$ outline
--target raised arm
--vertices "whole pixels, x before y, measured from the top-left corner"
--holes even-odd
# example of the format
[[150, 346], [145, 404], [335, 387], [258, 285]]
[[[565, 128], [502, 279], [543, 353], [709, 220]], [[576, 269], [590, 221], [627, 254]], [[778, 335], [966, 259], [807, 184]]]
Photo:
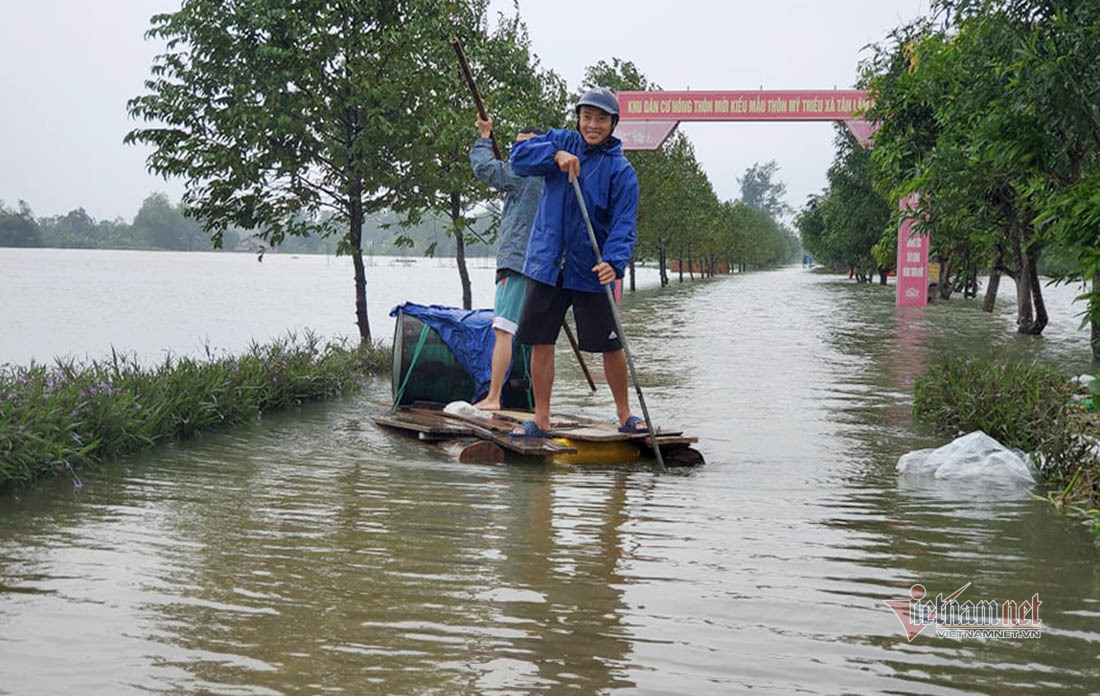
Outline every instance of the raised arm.
[[470, 156], [471, 165], [476, 178], [494, 189], [505, 191], [517, 191], [523, 181], [513, 173], [508, 164], [496, 159], [493, 150], [491, 137], [492, 131], [492, 118], [482, 120], [479, 115], [476, 119], [476, 125], [480, 136], [471, 147]]
[[508, 164], [496, 159], [493, 153], [490, 139], [479, 137], [474, 143], [470, 151], [470, 160], [474, 175], [478, 180], [495, 189], [505, 191], [517, 191], [523, 180], [512, 172]]

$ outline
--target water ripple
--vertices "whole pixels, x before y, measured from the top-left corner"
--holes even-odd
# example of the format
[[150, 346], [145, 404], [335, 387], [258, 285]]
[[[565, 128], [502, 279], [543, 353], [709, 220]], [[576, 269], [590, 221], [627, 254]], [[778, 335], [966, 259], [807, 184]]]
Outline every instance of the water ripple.
[[[388, 384], [379, 380], [358, 396], [301, 409], [90, 471], [78, 496], [67, 482], [49, 482], [4, 503], [0, 528], [0, 687], [21, 694], [167, 692], [254, 694], [373, 693], [769, 693], [1081, 693], [1100, 683], [1097, 554], [1082, 530], [1016, 489], [897, 480], [892, 467], [901, 453], [934, 442], [911, 423], [909, 397], [913, 376], [951, 342], [1014, 345], [1001, 315], [978, 317], [964, 304], [936, 305], [921, 315], [898, 315], [889, 290], [856, 287], [826, 276], [787, 269], [679, 286], [626, 299], [624, 311], [654, 417], [699, 435], [709, 466], [661, 475], [651, 466], [463, 465], [443, 452], [374, 428], [368, 415], [387, 406]], [[971, 581], [968, 596], [1001, 600], [1042, 596], [1044, 635], [1039, 641], [953, 641], [923, 634], [909, 644], [883, 600], [904, 598], [918, 581], [932, 592], [949, 592]], [[606, 392], [591, 396], [563, 351], [556, 407], [606, 418], [613, 414]], [[1077, 335], [1053, 332], [1043, 349], [1058, 357], [1084, 345]]]

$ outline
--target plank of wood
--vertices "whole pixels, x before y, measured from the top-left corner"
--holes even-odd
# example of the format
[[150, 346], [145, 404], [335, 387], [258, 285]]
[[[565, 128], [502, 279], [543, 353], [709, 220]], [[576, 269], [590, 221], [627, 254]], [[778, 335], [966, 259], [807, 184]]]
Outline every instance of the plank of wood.
[[435, 417], [460, 423], [471, 430], [473, 434], [486, 440], [490, 440], [507, 450], [527, 455], [537, 454], [542, 455], [560, 453], [573, 453], [576, 449], [548, 439], [536, 438], [513, 438], [506, 433], [511, 429], [506, 426], [487, 427], [482, 421], [486, 420], [439, 412], [428, 412], [422, 413], [417, 409], [410, 409], [410, 413], [424, 418]]
[[[596, 442], [623, 441], [638, 441], [649, 438], [648, 433], [620, 433], [615, 423], [582, 417], [574, 417], [578, 422], [574, 424], [563, 423], [565, 416], [555, 416], [557, 423], [552, 419], [553, 426], [550, 432], [555, 437]], [[420, 423], [433, 424], [438, 428], [453, 427], [458, 423], [465, 427], [480, 427], [496, 433], [506, 435], [515, 427], [511, 421], [496, 417], [500, 412], [494, 412], [494, 418], [479, 418], [446, 413], [442, 411], [423, 409], [412, 407], [399, 410], [398, 415]], [[657, 439], [682, 436], [682, 431], [674, 430], [660, 430]], [[511, 411], [507, 414], [519, 414], [530, 416], [529, 412]], [[697, 442], [695, 438], [683, 442]]]
[[[511, 429], [511, 424], [498, 418], [489, 428], [482, 424], [482, 420], [447, 414], [437, 410], [405, 407], [392, 414], [375, 416], [373, 420], [377, 424], [416, 435], [421, 440], [440, 443], [445, 448], [458, 451], [460, 461], [498, 461], [504, 451], [530, 456], [576, 453], [577, 449], [549, 439], [527, 438], [513, 438], [503, 432]], [[563, 429], [558, 435], [570, 439], [595, 442], [632, 441], [651, 452], [647, 435], [618, 433], [613, 423], [580, 418], [592, 424], [574, 429]], [[697, 438], [680, 436], [678, 432], [658, 433], [658, 443], [665, 458], [674, 457], [673, 466], [695, 466], [703, 463], [702, 454], [687, 446], [698, 442]], [[468, 447], [470, 452], [464, 458], [462, 454]], [[476, 437], [476, 441], [458, 439]]]
[[375, 416], [373, 419], [376, 424], [391, 428], [423, 434], [436, 436], [457, 437], [474, 434], [469, 428], [461, 424], [453, 423], [438, 423], [405, 417]]
[[464, 427], [504, 433], [509, 432], [513, 426], [503, 421], [494, 421], [488, 418], [479, 418], [447, 413], [439, 411], [411, 408], [406, 412], [412, 417], [425, 421], [453, 425], [460, 424]]
[[[649, 433], [620, 433], [616, 422], [574, 415], [560, 414], [551, 414], [551, 432], [558, 436], [582, 440], [603, 441], [608, 440], [612, 441], [619, 440], [636, 439], [640, 436], [647, 437]], [[522, 420], [530, 420], [533, 414], [529, 412], [517, 411], [494, 412], [517, 420], [516, 415], [522, 416]], [[683, 431], [679, 430], [659, 428], [658, 436], [666, 435], [677, 436], [682, 435]], [[600, 437], [598, 431], [613, 434], [617, 437], [608, 438]]]
[[[692, 437], [668, 436], [658, 435], [657, 441], [659, 446], [663, 448], [667, 446], [683, 446], [698, 443], [698, 438]], [[643, 442], [647, 443], [649, 442], [648, 438]]]
[[625, 441], [633, 439], [638, 436], [626, 433], [620, 433], [616, 430], [611, 430], [589, 426], [570, 428], [563, 429], [559, 428], [552, 429], [551, 432], [554, 436], [581, 441], [602, 442]]
[[[573, 429], [555, 429], [551, 431], [553, 436], [581, 441], [598, 442], [605, 442], [626, 441], [637, 442], [650, 439], [649, 433], [623, 433], [615, 429], [609, 429], [590, 427], [581, 427]], [[675, 438], [695, 442], [697, 438], [682, 438], [679, 432], [662, 432], [657, 433], [658, 442], [662, 442], [667, 438]]]
[[[640, 437], [648, 437], [648, 433], [620, 433], [615, 422], [567, 414], [551, 414], [551, 433], [558, 437], [565, 437], [579, 440], [596, 441], [634, 440]], [[503, 409], [492, 412], [492, 419], [485, 419], [485, 427], [498, 431], [509, 431], [514, 428], [514, 424], [533, 419], [533, 412], [514, 409]], [[683, 434], [683, 430], [659, 429], [658, 436], [679, 436]], [[610, 433], [610, 438], [604, 435]]]
[[514, 422], [521, 422], [529, 420], [533, 417], [533, 412], [520, 410], [508, 409], [502, 409], [497, 411], [491, 412], [495, 415]]
[[[590, 427], [612, 432], [619, 433], [619, 423], [594, 419], [577, 418], [583, 421], [586, 427]], [[665, 428], [658, 426], [658, 437], [665, 435], [674, 436], [682, 435], [683, 431], [670, 428]], [[621, 433], [631, 438], [635, 438], [639, 436], [648, 437], [648, 433]]]
[[[513, 424], [522, 423], [533, 419], [534, 415], [533, 411], [511, 410], [502, 409], [502, 410], [492, 412], [495, 417]], [[557, 428], [572, 427], [581, 425], [581, 421], [577, 417], [561, 414], [551, 414], [551, 429]]]

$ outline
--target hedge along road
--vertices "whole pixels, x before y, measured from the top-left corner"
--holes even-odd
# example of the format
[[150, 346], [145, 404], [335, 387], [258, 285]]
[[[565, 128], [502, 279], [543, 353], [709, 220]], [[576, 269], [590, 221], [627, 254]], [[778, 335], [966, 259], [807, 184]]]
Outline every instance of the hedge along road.
[[[20, 694], [113, 693], [165, 690], [253, 693], [375, 692], [522, 693], [577, 687], [581, 692], [720, 693], [755, 687], [765, 693], [929, 693], [1082, 692], [1097, 684], [1097, 553], [1085, 528], [1053, 514], [1049, 505], [993, 486], [952, 487], [899, 481], [892, 465], [908, 449], [937, 444], [909, 421], [911, 380], [936, 353], [992, 345], [1002, 352], [1035, 351], [1076, 373], [1089, 365], [1067, 361], [1089, 353], [1071, 315], [1072, 288], [1052, 292], [1054, 323], [1041, 341], [1013, 335], [1011, 306], [991, 317], [956, 299], [898, 318], [891, 288], [857, 287], [837, 278], [790, 268], [628, 295], [623, 309], [650, 405], [658, 422], [689, 427], [709, 460], [700, 470], [664, 474], [639, 466], [569, 469], [527, 465], [461, 465], [419, 444], [375, 429], [367, 415], [388, 405], [389, 384], [381, 381], [347, 400], [320, 404], [89, 471], [78, 495], [68, 481], [51, 481], [0, 503], [0, 687]], [[926, 631], [909, 643], [884, 599], [904, 599], [917, 582], [944, 596], [971, 581], [970, 600], [1023, 600], [1039, 593], [1044, 634], [1039, 640], [950, 640]], [[612, 417], [610, 395], [588, 396], [583, 378], [562, 353], [557, 408]]]

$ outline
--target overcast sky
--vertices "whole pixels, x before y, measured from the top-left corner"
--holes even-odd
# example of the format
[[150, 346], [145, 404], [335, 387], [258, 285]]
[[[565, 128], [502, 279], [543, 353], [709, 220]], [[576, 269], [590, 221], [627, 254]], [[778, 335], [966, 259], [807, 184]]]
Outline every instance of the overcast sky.
[[[10, 205], [25, 198], [39, 216], [64, 213], [81, 205], [95, 218], [132, 217], [148, 193], [161, 190], [178, 200], [183, 184], [150, 175], [145, 170], [146, 149], [121, 144], [123, 136], [133, 125], [126, 115], [125, 100], [140, 93], [158, 47], [142, 38], [153, 14], [178, 8], [180, 0], [0, 0], [0, 199]], [[520, 0], [519, 6], [542, 64], [562, 74], [571, 90], [579, 86], [585, 66], [614, 56], [633, 61], [648, 77], [666, 89], [824, 89], [851, 87], [864, 45], [882, 39], [890, 29], [927, 11], [929, 0], [685, 0], [669, 1]], [[826, 123], [712, 123], [682, 125], [721, 198], [738, 197], [737, 178], [753, 163], [776, 159], [788, 188], [788, 202], [796, 208], [825, 184], [824, 173], [832, 158], [832, 127]], [[493, 0], [493, 8], [510, 12], [511, 0]]]

